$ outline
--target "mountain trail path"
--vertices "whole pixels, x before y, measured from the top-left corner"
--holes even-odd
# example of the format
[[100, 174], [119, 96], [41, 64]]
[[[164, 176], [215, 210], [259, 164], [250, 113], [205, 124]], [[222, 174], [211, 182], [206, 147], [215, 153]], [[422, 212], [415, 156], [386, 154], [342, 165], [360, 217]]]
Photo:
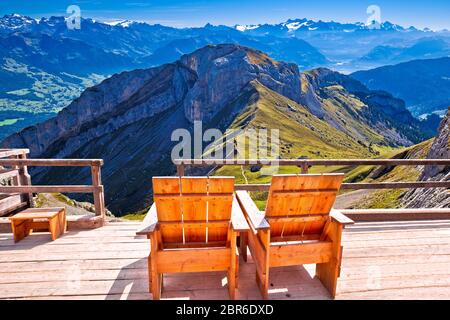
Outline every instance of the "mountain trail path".
[[336, 209], [348, 209], [350, 208], [365, 197], [376, 191], [374, 190], [355, 190], [357, 191], [348, 192], [344, 194], [337, 196], [335, 203], [333, 207]]

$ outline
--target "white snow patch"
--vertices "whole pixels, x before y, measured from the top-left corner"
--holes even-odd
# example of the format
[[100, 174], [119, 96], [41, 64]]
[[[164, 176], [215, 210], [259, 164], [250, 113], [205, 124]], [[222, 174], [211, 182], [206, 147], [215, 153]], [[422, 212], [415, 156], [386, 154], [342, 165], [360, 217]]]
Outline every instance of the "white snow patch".
[[260, 25], [237, 25], [235, 26], [236, 30], [243, 32], [248, 30], [252, 30], [256, 29], [260, 27]]
[[295, 31], [304, 26], [309, 26], [309, 22], [308, 21], [304, 22], [297, 22], [299, 21], [295, 22], [284, 24], [286, 28], [287, 27], [289, 31], [290, 32], [291, 32]]

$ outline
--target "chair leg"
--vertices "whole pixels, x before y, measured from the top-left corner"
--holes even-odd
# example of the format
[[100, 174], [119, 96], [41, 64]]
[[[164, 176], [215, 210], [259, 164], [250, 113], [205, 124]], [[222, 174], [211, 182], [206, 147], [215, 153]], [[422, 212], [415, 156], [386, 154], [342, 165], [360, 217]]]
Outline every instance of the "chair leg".
[[25, 225], [26, 221], [12, 221], [11, 224], [12, 231], [14, 239], [15, 244], [16, 243], [21, 240], [25, 237], [25, 228], [24, 223]]
[[267, 273], [264, 275], [260, 275], [260, 274], [257, 270], [256, 273], [256, 281], [260, 290], [262, 296], [264, 300], [268, 300], [268, 282], [269, 274]]
[[235, 269], [235, 287], [238, 288], [239, 269], [239, 253], [237, 248], [236, 250], [236, 261], [235, 266], [236, 264]]
[[67, 222], [66, 217], [65, 210], [61, 211], [59, 214], [60, 229], [61, 235], [67, 232]]
[[152, 271], [151, 262], [151, 255], [149, 255], [148, 258], [148, 277], [149, 293], [152, 293], [152, 276], [151, 269]]
[[242, 232], [240, 235], [240, 252], [243, 258], [244, 262], [248, 262], [247, 261], [248, 236], [247, 232]]
[[152, 290], [153, 300], [160, 300], [161, 298], [161, 275], [156, 272], [152, 272], [152, 277], [151, 282]]
[[228, 272], [228, 286], [229, 296], [231, 300], [235, 300], [236, 282], [236, 271], [235, 266], [232, 266]]
[[148, 262], [149, 262], [149, 272], [151, 284], [150, 284], [153, 297], [153, 300], [158, 300], [161, 298], [162, 288], [163, 283], [162, 282], [163, 275], [158, 272], [157, 263], [156, 259], [158, 258], [158, 251], [160, 248], [159, 237], [159, 233], [153, 233], [148, 236], [151, 240], [150, 247], [150, 254]]
[[338, 259], [332, 258], [332, 260], [327, 263], [317, 264], [316, 269], [316, 275], [320, 280], [325, 287], [329, 292], [332, 298], [334, 299], [336, 295], [337, 283], [338, 276], [340, 267], [338, 261]]
[[236, 283], [238, 258], [239, 258], [237, 248], [237, 232], [236, 232], [231, 228], [230, 227], [229, 234], [231, 255], [231, 259], [228, 272], [228, 284], [229, 296], [231, 300], [235, 300]]
[[337, 280], [339, 276], [340, 272], [341, 262], [342, 258], [341, 255], [342, 251], [341, 242], [341, 237], [343, 228], [341, 224], [333, 223], [328, 234], [329, 239], [333, 242], [332, 253], [332, 257], [329, 262], [316, 265], [316, 275], [329, 292], [332, 298], [334, 299], [336, 295], [337, 284]]
[[49, 230], [51, 234], [51, 238], [54, 242], [57, 239], [61, 232], [60, 231], [60, 226], [59, 217], [58, 215], [50, 219], [49, 220]]

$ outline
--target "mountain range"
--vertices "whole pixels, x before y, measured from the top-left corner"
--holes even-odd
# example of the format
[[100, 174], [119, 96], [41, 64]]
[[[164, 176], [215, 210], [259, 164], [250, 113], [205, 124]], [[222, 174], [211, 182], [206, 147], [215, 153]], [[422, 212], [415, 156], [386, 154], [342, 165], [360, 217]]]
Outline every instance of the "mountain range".
[[[18, 148], [30, 148], [32, 157], [65, 158], [103, 158], [105, 162], [103, 177], [106, 187], [106, 201], [109, 209], [118, 214], [137, 211], [151, 204], [151, 179], [141, 178], [175, 173], [169, 154], [175, 142], [170, 142], [173, 130], [181, 128], [193, 131], [193, 121], [203, 121], [203, 128], [234, 129], [271, 128], [280, 130], [281, 158], [313, 157], [318, 158], [351, 157], [375, 157], [384, 148], [412, 145], [432, 136], [433, 132], [427, 130], [407, 110], [403, 101], [384, 91], [373, 91], [352, 77], [324, 68], [301, 72], [297, 64], [277, 61], [260, 51], [234, 44], [206, 45], [176, 61], [156, 67], [119, 73], [86, 90], [55, 117], [10, 136], [1, 143], [1, 147]], [[82, 171], [55, 169], [38, 169], [33, 172], [34, 183], [65, 183], [84, 184], [90, 180], [90, 170]]]
[[384, 90], [405, 101], [409, 110], [417, 117], [433, 113], [444, 116], [450, 103], [450, 57], [444, 57], [446, 58], [419, 60], [412, 61], [395, 65], [385, 66], [366, 71], [354, 72], [351, 76], [365, 84], [369, 88], [375, 90]]
[[54, 17], [35, 19], [17, 14], [8, 14], [0, 19], [0, 139], [23, 128], [49, 118], [66, 106], [85, 89], [116, 73], [155, 66], [176, 61], [182, 56], [210, 44], [230, 43], [250, 47], [264, 52], [274, 59], [297, 64], [301, 71], [322, 67], [347, 72], [399, 62], [411, 59], [449, 56], [448, 46], [450, 35], [448, 31], [433, 32], [427, 29], [419, 30], [413, 27], [406, 28], [387, 22], [382, 23], [379, 29], [370, 29], [362, 23], [344, 23], [294, 19], [278, 24], [265, 24], [249, 26], [214, 26], [210, 24], [195, 28], [177, 28], [132, 21], [101, 22], [90, 19], [81, 19], [81, 30], [71, 30], [67, 28], [64, 17]]

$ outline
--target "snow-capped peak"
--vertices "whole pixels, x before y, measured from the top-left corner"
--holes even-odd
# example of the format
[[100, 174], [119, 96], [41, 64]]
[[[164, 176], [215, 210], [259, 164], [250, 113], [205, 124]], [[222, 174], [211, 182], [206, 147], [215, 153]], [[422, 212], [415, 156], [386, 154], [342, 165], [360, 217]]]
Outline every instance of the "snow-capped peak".
[[[302, 19], [290, 19], [285, 22], [277, 24], [240, 25], [236, 25], [235, 29], [243, 32], [259, 28], [259, 27], [264, 26], [264, 28], [273, 28], [278, 31], [283, 30], [289, 33], [292, 33], [298, 31], [332, 31], [353, 32], [357, 30], [371, 30], [372, 28], [361, 22], [349, 23], [343, 23], [332, 21], [321, 21], [323, 20], [315, 21], [304, 18]], [[378, 25], [379, 29], [385, 31], [413, 31], [418, 29], [412, 28], [406, 29], [399, 25], [386, 21]]]
[[16, 31], [27, 28], [37, 23], [37, 21], [33, 18], [14, 13], [14, 14], [5, 15], [1, 18], [0, 19], [0, 30], [7, 30]]
[[242, 32], [249, 30], [253, 30], [256, 29], [260, 27], [259, 23], [258, 25], [237, 25], [236, 24], [235, 29]]
[[292, 32], [297, 30], [300, 28], [305, 27], [309, 27], [311, 23], [309, 22], [311, 21], [296, 21], [287, 23], [289, 22], [283, 24], [287, 29], [288, 27], [289, 32]]
[[134, 21], [126, 20], [112, 20], [114, 21], [103, 22], [106, 24], [112, 26], [120, 26], [126, 28], [130, 26], [130, 25], [134, 23]]

